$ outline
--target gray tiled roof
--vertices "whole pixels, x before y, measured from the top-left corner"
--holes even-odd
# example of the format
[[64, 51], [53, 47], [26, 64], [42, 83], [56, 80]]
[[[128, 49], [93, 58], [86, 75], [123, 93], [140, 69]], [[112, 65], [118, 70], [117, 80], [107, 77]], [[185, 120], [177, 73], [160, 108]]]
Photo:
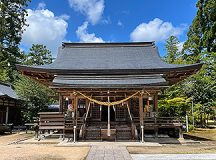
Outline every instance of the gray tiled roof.
[[141, 86], [156, 85], [167, 85], [167, 84], [166, 80], [159, 75], [113, 75], [105, 76], [107, 75], [95, 76], [79, 76], [73, 75], [67, 76], [59, 75], [54, 78], [53, 83], [54, 86], [59, 86], [63, 85], [67, 86], [80, 87], [82, 88], [91, 86], [92, 87], [108, 88], [117, 87], [133, 87], [137, 86], [137, 87]]
[[[17, 70], [24, 71], [23, 73], [30, 76], [35, 76], [40, 79], [48, 79], [50, 85], [58, 87], [90, 87], [88, 88], [97, 87], [105, 88], [118, 87], [131, 87], [154, 86], [159, 85], [164, 86], [176, 83], [184, 77], [186, 77], [194, 73], [201, 68], [202, 64], [184, 65], [167, 64], [160, 58], [158, 50], [153, 42], [131, 42], [129, 43], [63, 43], [59, 50], [56, 60], [52, 64], [39, 66], [29, 66], [17, 65]], [[147, 77], [147, 75], [151, 75], [153, 77]]]
[[30, 66], [16, 65], [19, 70], [25, 70], [35, 72], [43, 72], [55, 74], [65, 74], [84, 73], [102, 73], [109, 74], [110, 71], [114, 73], [122, 74], [130, 74], [136, 71], [148, 73], [158, 73], [181, 70], [196, 69], [200, 68], [203, 64], [183, 65], [167, 64], [161, 60], [157, 47], [155, 46], [153, 42], [133, 42], [129, 43], [63, 43], [62, 47], [59, 48], [59, 52], [55, 61], [51, 64], [39, 66]]
[[[72, 43], [68, 43], [65, 47], [60, 48], [56, 60], [52, 64], [48, 65], [40, 66], [36, 66], [36, 68], [54, 69], [73, 70], [103, 70], [132, 69], [130, 70], [137, 69], [150, 69], [171, 68], [181, 67], [185, 65], [181, 65], [167, 64], [161, 60], [157, 47], [153, 43], [149, 43], [144, 45], [112, 45], [112, 43], [107, 43], [103, 45], [99, 43], [100, 44], [81, 45]], [[133, 44], [132, 42], [127, 44]]]
[[0, 96], [7, 96], [11, 98], [18, 99], [18, 97], [14, 90], [12, 89], [10, 85], [0, 82]]

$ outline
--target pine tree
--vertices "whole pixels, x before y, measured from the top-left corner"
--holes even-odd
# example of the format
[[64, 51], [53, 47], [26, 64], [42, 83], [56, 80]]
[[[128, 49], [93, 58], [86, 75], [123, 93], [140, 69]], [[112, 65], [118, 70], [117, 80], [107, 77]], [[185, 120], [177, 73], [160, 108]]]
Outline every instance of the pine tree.
[[30, 52], [26, 54], [24, 54], [23, 64], [24, 63], [26, 65], [41, 65], [48, 64], [52, 63], [53, 57], [52, 59], [51, 51], [49, 51], [46, 47], [46, 46], [38, 44], [33, 44], [31, 48], [30, 47]]

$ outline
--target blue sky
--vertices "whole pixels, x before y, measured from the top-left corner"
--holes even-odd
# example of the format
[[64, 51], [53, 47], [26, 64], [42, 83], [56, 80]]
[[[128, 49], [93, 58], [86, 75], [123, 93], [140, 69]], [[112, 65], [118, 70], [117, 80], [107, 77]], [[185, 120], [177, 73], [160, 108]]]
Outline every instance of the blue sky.
[[155, 41], [162, 57], [166, 53], [164, 47], [165, 40], [171, 35], [177, 36], [182, 44], [186, 40], [188, 28], [192, 22], [197, 10], [195, 6], [197, 0], [118, 0], [47, 0], [39, 1], [33, 0], [28, 7], [28, 13], [27, 22], [29, 25], [23, 35], [23, 39], [21, 45], [22, 48], [27, 49], [34, 43], [44, 44], [52, 51], [54, 56], [56, 56], [58, 46], [60, 46], [62, 41], [79, 42], [119, 42], [142, 41]]

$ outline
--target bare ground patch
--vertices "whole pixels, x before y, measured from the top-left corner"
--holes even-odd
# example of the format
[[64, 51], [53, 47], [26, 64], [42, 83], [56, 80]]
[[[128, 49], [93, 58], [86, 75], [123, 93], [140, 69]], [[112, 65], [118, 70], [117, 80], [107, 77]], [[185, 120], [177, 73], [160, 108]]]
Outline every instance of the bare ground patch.
[[15, 160], [13, 159], [20, 160], [78, 160], [85, 159], [86, 156], [89, 150], [89, 147], [56, 147], [53, 145], [27, 145], [23, 144], [21, 145], [12, 145], [2, 146], [0, 151], [1, 159], [4, 160]]
[[32, 138], [33, 136], [32, 134], [28, 134], [22, 133], [20, 134], [16, 134], [0, 136], [0, 159], [3, 160], [80, 160], [85, 159], [89, 150], [89, 147], [56, 147], [55, 145], [51, 144], [47, 145], [41, 144], [14, 144], [8, 145], [8, 144], [24, 139], [28, 138]]
[[17, 133], [5, 135], [0, 135], [0, 145], [6, 145], [13, 142], [29, 138], [32, 138], [34, 135], [31, 133], [26, 134], [25, 132], [19, 132], [21, 133]]

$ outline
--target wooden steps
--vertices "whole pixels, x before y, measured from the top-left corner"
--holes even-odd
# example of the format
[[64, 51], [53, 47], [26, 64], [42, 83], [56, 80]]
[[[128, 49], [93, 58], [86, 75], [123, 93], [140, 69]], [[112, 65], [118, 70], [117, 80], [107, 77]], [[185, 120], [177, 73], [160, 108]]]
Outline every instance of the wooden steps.
[[132, 131], [131, 127], [127, 123], [123, 123], [113, 122], [111, 124], [111, 135], [109, 136], [107, 136], [107, 123], [105, 122], [100, 122], [94, 123], [96, 122], [89, 124], [88, 124], [85, 130], [85, 134], [84, 139], [87, 140], [106, 140], [110, 141], [123, 140], [132, 140]]

